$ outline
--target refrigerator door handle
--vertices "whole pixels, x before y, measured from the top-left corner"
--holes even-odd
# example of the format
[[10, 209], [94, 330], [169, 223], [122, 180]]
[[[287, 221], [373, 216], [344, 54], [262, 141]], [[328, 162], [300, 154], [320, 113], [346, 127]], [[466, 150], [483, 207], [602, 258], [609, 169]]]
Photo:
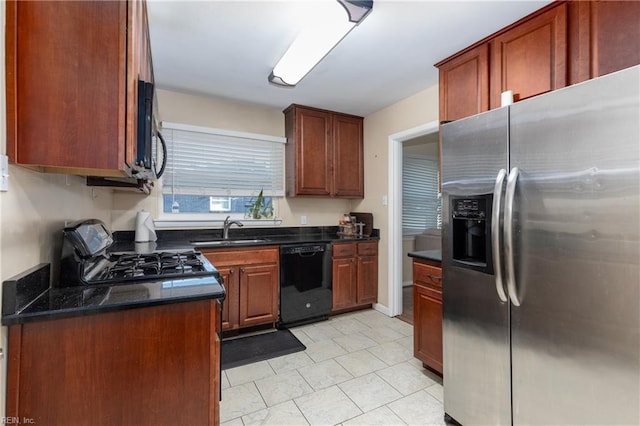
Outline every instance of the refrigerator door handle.
[[519, 173], [519, 169], [515, 166], [508, 175], [505, 196], [504, 229], [505, 240], [506, 274], [508, 292], [511, 303], [515, 306], [520, 306], [520, 301], [517, 295], [514, 262], [513, 225], [513, 207], [517, 180]]
[[500, 208], [501, 204], [504, 180], [507, 174], [506, 169], [501, 169], [498, 174], [496, 180], [493, 193], [491, 236], [492, 244], [492, 253], [494, 261], [495, 279], [496, 290], [499, 298], [502, 302], [507, 302], [508, 300], [504, 287], [502, 275], [502, 269], [500, 243]]

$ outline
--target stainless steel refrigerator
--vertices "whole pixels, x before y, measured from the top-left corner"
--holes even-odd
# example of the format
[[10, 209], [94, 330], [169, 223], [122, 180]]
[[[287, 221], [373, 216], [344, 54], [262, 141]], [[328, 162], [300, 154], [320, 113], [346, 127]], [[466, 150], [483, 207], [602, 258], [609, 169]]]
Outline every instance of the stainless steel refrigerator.
[[604, 425], [640, 424], [640, 67], [634, 67], [442, 126], [443, 258], [443, 310], [444, 406], [446, 415], [465, 425], [505, 424], [524, 425], [541, 424]]

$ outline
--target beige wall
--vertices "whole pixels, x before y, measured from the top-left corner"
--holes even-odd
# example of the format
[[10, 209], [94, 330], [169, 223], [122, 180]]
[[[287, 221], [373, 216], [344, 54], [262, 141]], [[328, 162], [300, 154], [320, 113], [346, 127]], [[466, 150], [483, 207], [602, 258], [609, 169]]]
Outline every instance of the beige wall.
[[[278, 136], [284, 136], [284, 115], [280, 109], [230, 101], [218, 98], [200, 96], [158, 89], [159, 118], [163, 121]], [[280, 199], [276, 204], [277, 216], [282, 219], [282, 226], [300, 226], [300, 216], [307, 215], [307, 226], [336, 225], [343, 213], [350, 211], [351, 201], [346, 200], [297, 198]], [[154, 218], [158, 218], [159, 210], [159, 191], [156, 190], [148, 197], [132, 193], [115, 193], [112, 217], [114, 230], [133, 230], [136, 212], [143, 209], [151, 212]]]
[[362, 201], [354, 203], [354, 211], [372, 212], [374, 217], [374, 227], [379, 228], [381, 233], [379, 256], [379, 275], [378, 302], [388, 308], [388, 229], [388, 206], [383, 205], [382, 198], [387, 195], [388, 187], [388, 164], [389, 136], [434, 121], [438, 119], [438, 89], [436, 85], [374, 113], [366, 117], [364, 124], [365, 186], [365, 197]]

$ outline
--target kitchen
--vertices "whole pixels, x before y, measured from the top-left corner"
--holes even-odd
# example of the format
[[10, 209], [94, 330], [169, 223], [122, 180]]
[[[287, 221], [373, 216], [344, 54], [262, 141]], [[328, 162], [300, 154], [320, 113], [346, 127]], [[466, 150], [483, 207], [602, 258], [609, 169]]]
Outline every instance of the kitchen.
[[[10, 191], [0, 198], [2, 205], [2, 277], [7, 278], [41, 262], [51, 261], [61, 242], [56, 237], [65, 220], [90, 217], [102, 219], [115, 230], [133, 230], [135, 213], [142, 209], [157, 213], [157, 203], [153, 196], [144, 198], [137, 194], [113, 193], [109, 190], [85, 187], [83, 178], [64, 175], [35, 173], [10, 165]], [[388, 271], [388, 251], [384, 233], [389, 213], [380, 201], [385, 194], [389, 196], [386, 173], [366, 172], [376, 170], [387, 170], [388, 136], [438, 120], [438, 88], [435, 84], [392, 105], [367, 115], [365, 122], [365, 177], [366, 197], [359, 203], [338, 199], [314, 200], [293, 199], [279, 204], [279, 214], [288, 226], [298, 226], [300, 215], [308, 215], [310, 224], [334, 224], [344, 211], [372, 211], [376, 219], [376, 226], [382, 229], [380, 248], [378, 301], [380, 305], [389, 306]], [[185, 94], [159, 89], [158, 99], [163, 120], [279, 136], [284, 136], [282, 109], [243, 104], [230, 101]], [[480, 37], [460, 46], [469, 45]]]

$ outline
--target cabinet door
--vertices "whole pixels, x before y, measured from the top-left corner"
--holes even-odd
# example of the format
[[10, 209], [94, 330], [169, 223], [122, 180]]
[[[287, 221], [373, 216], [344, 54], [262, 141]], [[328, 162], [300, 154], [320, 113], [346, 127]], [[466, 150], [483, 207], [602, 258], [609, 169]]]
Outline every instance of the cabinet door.
[[363, 135], [363, 122], [362, 118], [337, 114], [333, 114], [333, 193], [335, 197], [358, 198], [364, 198]]
[[442, 351], [442, 293], [435, 290], [414, 284], [414, 356], [431, 368], [441, 373], [443, 372], [442, 364], [443, 360]]
[[566, 4], [563, 3], [495, 37], [490, 44], [491, 53], [490, 70], [490, 109], [500, 107], [501, 101], [501, 92], [509, 90], [513, 90], [515, 101], [524, 99], [566, 86], [567, 78], [567, 21]]
[[278, 305], [279, 275], [278, 265], [274, 264], [267, 265], [243, 266], [240, 267], [240, 287], [239, 322], [241, 327], [244, 327], [276, 322], [278, 317]]
[[354, 306], [357, 302], [356, 263], [354, 258], [341, 258], [332, 260], [332, 283], [333, 305], [333, 310], [338, 310]]
[[296, 107], [295, 112], [295, 187], [295, 195], [308, 195], [331, 196], [332, 187], [331, 170], [332, 150], [332, 139], [331, 114], [327, 112]]
[[99, 1], [57, 2], [7, 1], [6, 6], [7, 125], [7, 153], [12, 161], [35, 168], [41, 171], [103, 176], [126, 176], [125, 141], [127, 97], [127, 26], [128, 2]]
[[357, 271], [357, 303], [362, 304], [375, 303], [377, 299], [378, 269], [378, 256], [361, 256], [358, 258]]
[[222, 327], [223, 331], [239, 328], [239, 294], [238, 267], [220, 267], [218, 270], [222, 278], [226, 292], [226, 297], [223, 303], [222, 312]]
[[581, 1], [569, 3], [571, 31], [571, 52], [572, 58], [571, 83], [576, 83], [597, 77], [629, 67], [640, 64], [640, 1]]
[[216, 424], [217, 406], [219, 348], [216, 339], [219, 328], [219, 312], [216, 299], [147, 307], [16, 325], [9, 327], [9, 357], [7, 393], [7, 418], [30, 419], [36, 425], [90, 425], [99, 426], [124, 425], [199, 425]]
[[489, 109], [489, 79], [488, 44], [482, 44], [446, 62], [438, 64], [439, 72], [440, 96], [440, 120], [450, 121], [474, 115]]

